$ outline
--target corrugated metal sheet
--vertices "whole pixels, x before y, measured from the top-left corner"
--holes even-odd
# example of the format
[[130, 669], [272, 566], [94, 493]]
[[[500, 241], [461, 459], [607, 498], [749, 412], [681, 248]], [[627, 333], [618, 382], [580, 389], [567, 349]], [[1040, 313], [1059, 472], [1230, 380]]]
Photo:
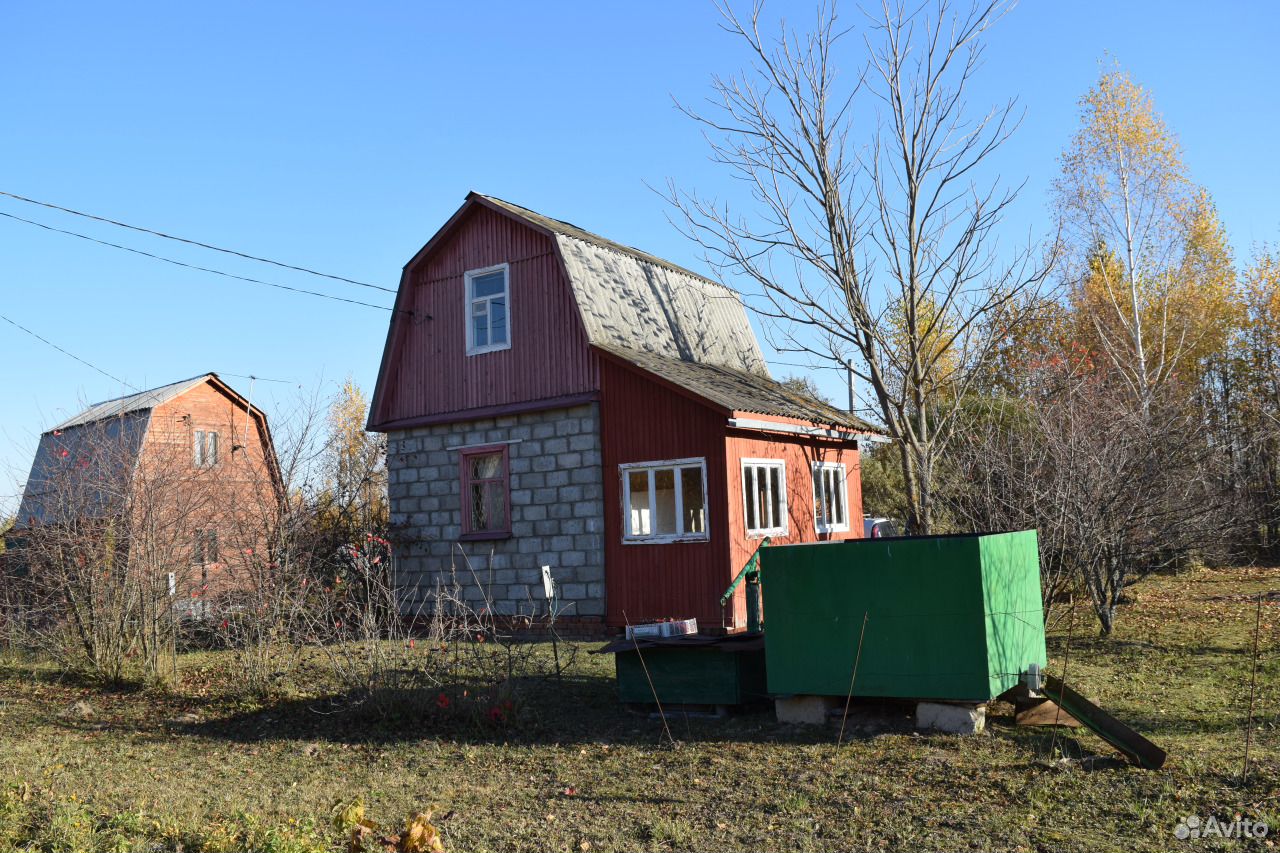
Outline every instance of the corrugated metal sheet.
[[[511, 404], [594, 391], [598, 385], [595, 365], [551, 238], [509, 217], [475, 205], [451, 235], [407, 271], [405, 286], [413, 288], [406, 307], [415, 313], [396, 321], [403, 324], [397, 352], [390, 354], [374, 424], [491, 406]], [[511, 348], [467, 357], [464, 272], [506, 262], [510, 264]]]
[[756, 413], [800, 419], [820, 424], [844, 426], [864, 432], [879, 432], [874, 427], [846, 411], [840, 410], [822, 402], [799, 394], [765, 376], [716, 365], [685, 361], [619, 347], [600, 345], [600, 349], [730, 410]]
[[94, 404], [77, 415], [57, 425], [53, 429], [62, 430], [127, 413], [152, 408], [168, 401], [216, 375], [209, 373], [152, 389]]
[[556, 239], [575, 293], [590, 343], [618, 347], [650, 352], [673, 359], [720, 365], [768, 377], [768, 370], [738, 295], [728, 289], [672, 267], [653, 262], [644, 256], [620, 252], [577, 238], [557, 235]]
[[632, 256], [644, 262], [654, 264], [684, 275], [698, 279], [726, 290], [724, 286], [664, 259], [630, 246], [613, 241], [579, 227], [571, 223], [550, 217], [514, 203], [496, 197], [472, 192], [468, 195], [468, 199], [477, 198], [516, 216], [540, 228], [553, 233], [585, 241], [600, 247]]
[[768, 376], [768, 370], [749, 323], [739, 294], [725, 286], [661, 258], [595, 234], [577, 226], [491, 196], [478, 196], [487, 202], [555, 235], [590, 342], [653, 352], [673, 358], [722, 365]]
[[[697, 618], [702, 626], [718, 626], [722, 618], [718, 600], [731, 579], [728, 551], [728, 527], [724, 515], [727, 497], [724, 457], [724, 415], [669, 390], [622, 366], [601, 361], [601, 422], [604, 471], [607, 623], [614, 626], [665, 618]], [[622, 544], [622, 504], [619, 464], [705, 456], [707, 463], [707, 519], [710, 541], [660, 544]]]
[[54, 523], [76, 517], [102, 517], [112, 513], [123, 502], [126, 485], [150, 421], [151, 409], [141, 409], [64, 428], [60, 427], [42, 435], [25, 486], [15, 525], [18, 530], [33, 524]]

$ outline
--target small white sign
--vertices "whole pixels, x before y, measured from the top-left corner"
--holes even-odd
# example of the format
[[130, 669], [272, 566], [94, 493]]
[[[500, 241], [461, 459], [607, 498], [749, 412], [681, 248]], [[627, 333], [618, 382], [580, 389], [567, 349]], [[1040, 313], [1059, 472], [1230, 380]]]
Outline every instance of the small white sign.
[[556, 586], [555, 581], [551, 574], [551, 568], [548, 564], [541, 567], [541, 572], [545, 598], [551, 600], [555, 598]]

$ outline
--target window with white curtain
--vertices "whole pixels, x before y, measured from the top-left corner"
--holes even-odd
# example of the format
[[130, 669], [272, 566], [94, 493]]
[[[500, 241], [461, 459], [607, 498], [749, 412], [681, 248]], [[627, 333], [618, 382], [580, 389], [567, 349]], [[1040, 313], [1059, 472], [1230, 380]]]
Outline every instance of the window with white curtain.
[[849, 530], [847, 510], [847, 491], [846, 468], [844, 464], [818, 462], [813, 464], [814, 503], [815, 507], [815, 529], [821, 533], [844, 532]]
[[657, 542], [698, 541], [708, 539], [705, 458], [691, 458], [678, 460], [624, 464], [620, 466], [623, 500], [623, 542]]
[[751, 536], [786, 535], [788, 530], [785, 464], [783, 460], [759, 459], [742, 459], [742, 475], [746, 532]]
[[218, 433], [212, 431], [194, 430], [193, 461], [197, 468], [207, 468], [214, 467], [218, 460]]

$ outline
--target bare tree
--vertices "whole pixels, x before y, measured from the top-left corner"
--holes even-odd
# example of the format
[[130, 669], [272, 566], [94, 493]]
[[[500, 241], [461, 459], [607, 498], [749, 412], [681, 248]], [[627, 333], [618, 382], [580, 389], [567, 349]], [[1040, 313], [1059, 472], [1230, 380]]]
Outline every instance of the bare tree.
[[958, 515], [985, 529], [1038, 528], [1046, 613], [1067, 593], [1080, 592], [1089, 596], [1103, 634], [1110, 634], [1127, 588], [1146, 575], [1175, 565], [1217, 540], [1232, 523], [1221, 514], [1222, 493], [1207, 462], [1196, 416], [1184, 406], [1174, 389], [1166, 387], [1150, 398], [1146, 412], [1135, 406], [1127, 385], [1081, 361], [1055, 359], [1035, 371], [1021, 397], [995, 396], [970, 400], [948, 462], [960, 471], [949, 497]]
[[191, 557], [192, 528], [207, 516], [214, 496], [208, 472], [191, 466], [189, 442], [172, 443], [155, 430], [144, 430], [145, 418], [133, 413], [48, 433], [42, 440], [16, 534], [10, 573], [20, 582], [13, 617], [23, 622], [35, 643], [67, 665], [84, 669], [107, 681], [120, 681], [135, 659], [144, 678], [156, 678], [175, 652], [179, 621], [188, 598], [200, 595]]
[[743, 75], [715, 78], [709, 111], [681, 108], [706, 128], [713, 159], [749, 188], [749, 212], [670, 186], [670, 199], [679, 209], [686, 233], [702, 245], [708, 261], [724, 275], [745, 275], [761, 291], [767, 335], [779, 351], [798, 352], [851, 369], [874, 396], [874, 409], [898, 447], [908, 499], [908, 525], [916, 532], [929, 532], [934, 523], [935, 467], [953, 432], [959, 403], [987, 356], [1014, 320], [1010, 303], [1043, 281], [1046, 269], [1029, 246], [1000, 257], [995, 233], [1017, 192], [991, 176], [992, 158], [1019, 123], [1012, 100], [978, 117], [967, 116], [964, 96], [980, 65], [983, 35], [1004, 10], [1000, 2], [982, 2], [959, 11], [943, 0], [933, 15], [889, 2], [868, 17], [864, 62], [844, 77], [836, 65], [851, 32], [839, 23], [834, 5], [819, 8], [814, 30], [804, 33], [785, 27], [773, 41], [761, 35], [759, 3], [746, 21], [724, 6], [724, 28], [745, 42], [754, 64]]

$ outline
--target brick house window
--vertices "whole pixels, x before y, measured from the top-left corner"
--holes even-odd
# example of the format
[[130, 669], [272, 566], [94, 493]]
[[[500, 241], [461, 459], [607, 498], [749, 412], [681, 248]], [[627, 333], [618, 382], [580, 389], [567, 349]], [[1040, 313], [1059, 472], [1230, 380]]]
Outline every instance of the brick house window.
[[216, 530], [206, 529], [195, 530], [195, 538], [193, 550], [193, 564], [201, 566], [218, 562], [218, 539]]
[[462, 535], [467, 538], [502, 538], [510, 535], [510, 515], [509, 508], [510, 482], [507, 445], [486, 446], [461, 450]]
[[199, 468], [209, 468], [217, 465], [218, 453], [218, 432], [197, 430], [194, 433], [193, 458], [195, 466]]
[[742, 459], [742, 466], [745, 524], [749, 536], [786, 535], [788, 531], [785, 464], [783, 460], [757, 459]]
[[689, 541], [704, 541], [708, 539], [705, 458], [692, 458], [679, 460], [625, 464], [620, 466], [623, 500], [623, 543], [651, 543]]
[[846, 505], [847, 491], [846, 467], [842, 464], [817, 462], [813, 464], [814, 499], [815, 505], [815, 529], [820, 533], [844, 532], [850, 530]]
[[509, 268], [506, 263], [495, 266], [466, 272], [464, 276], [466, 295], [466, 335], [467, 355], [476, 355], [510, 348], [509, 294]]

